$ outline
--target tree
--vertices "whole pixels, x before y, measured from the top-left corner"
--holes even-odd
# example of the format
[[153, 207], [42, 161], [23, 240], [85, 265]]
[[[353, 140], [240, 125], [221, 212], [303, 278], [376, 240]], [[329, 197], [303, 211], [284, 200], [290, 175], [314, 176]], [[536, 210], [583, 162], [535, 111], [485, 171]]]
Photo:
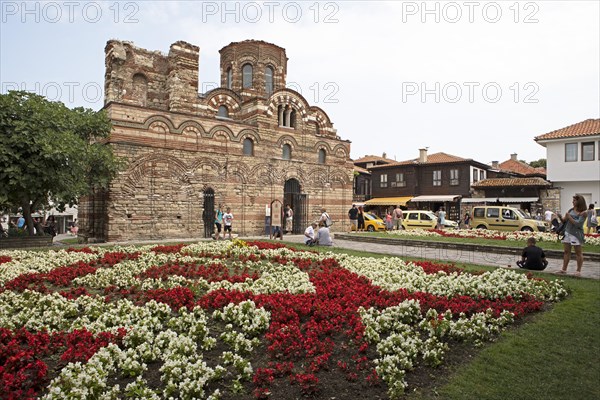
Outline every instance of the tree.
[[39, 95], [21, 91], [12, 91], [7, 94], [0, 94], [0, 206], [21, 207], [27, 224], [29, 234], [34, 235], [32, 212], [45, 207], [52, 203], [60, 207], [77, 204], [80, 196], [88, 194], [97, 189], [106, 188], [119, 170], [121, 165], [105, 142], [111, 130], [111, 124], [105, 112], [81, 108], [69, 109], [62, 103], [49, 101]]
[[535, 168], [537, 168], [541, 167], [546, 168], [547, 164], [547, 160], [543, 158], [536, 161], [532, 161], [528, 164], [531, 166]]

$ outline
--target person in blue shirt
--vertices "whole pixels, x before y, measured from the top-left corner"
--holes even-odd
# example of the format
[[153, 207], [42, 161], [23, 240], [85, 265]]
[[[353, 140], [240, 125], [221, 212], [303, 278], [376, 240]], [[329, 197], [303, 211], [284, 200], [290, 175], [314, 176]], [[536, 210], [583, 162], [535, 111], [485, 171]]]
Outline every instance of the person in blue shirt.
[[20, 216], [18, 219], [17, 224], [17, 228], [19, 229], [23, 229], [25, 225], [25, 220], [23, 216]]

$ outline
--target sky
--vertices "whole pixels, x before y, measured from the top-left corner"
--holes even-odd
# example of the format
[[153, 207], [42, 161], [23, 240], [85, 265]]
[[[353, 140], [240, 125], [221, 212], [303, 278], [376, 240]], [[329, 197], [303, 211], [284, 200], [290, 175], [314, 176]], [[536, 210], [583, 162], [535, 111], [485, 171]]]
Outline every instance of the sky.
[[342, 139], [351, 141], [351, 157], [355, 159], [366, 155], [383, 155], [399, 161], [418, 158], [420, 148], [427, 148], [430, 154], [441, 152], [486, 163], [506, 161], [515, 152], [520, 160], [533, 161], [546, 157], [545, 148], [534, 142], [534, 137], [592, 118], [600, 118], [600, 1], [308, 1], [227, 2], [221, 1], [0, 1], [0, 93], [16, 89], [28, 90], [73, 107], [103, 108], [104, 48], [108, 39], [131, 40], [136, 46], [166, 53], [173, 42], [181, 40], [200, 46], [199, 93], [215, 88], [219, 79], [219, 50], [228, 44], [249, 39], [263, 40], [285, 48], [288, 59], [287, 86], [301, 93], [310, 104], [324, 109]]

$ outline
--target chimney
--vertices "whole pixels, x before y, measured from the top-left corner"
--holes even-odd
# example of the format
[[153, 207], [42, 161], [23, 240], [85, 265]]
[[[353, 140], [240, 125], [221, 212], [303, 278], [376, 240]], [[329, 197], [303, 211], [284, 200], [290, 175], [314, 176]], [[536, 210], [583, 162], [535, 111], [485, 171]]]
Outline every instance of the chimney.
[[383, 151], [382, 158], [386, 158], [387, 155], [385, 151], [384, 153]]
[[499, 169], [499, 162], [497, 161], [492, 161], [492, 168], [495, 169]]
[[512, 155], [511, 153], [511, 160], [516, 161], [517, 161], [517, 153], [513, 153]]
[[426, 163], [427, 161], [427, 148], [421, 148], [423, 149], [419, 149], [420, 154], [419, 155], [419, 162], [422, 163]]

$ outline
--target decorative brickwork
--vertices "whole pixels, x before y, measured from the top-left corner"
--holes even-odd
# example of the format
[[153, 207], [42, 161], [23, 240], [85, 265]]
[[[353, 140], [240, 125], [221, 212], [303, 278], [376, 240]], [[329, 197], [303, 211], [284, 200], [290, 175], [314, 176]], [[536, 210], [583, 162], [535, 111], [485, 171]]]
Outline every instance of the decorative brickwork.
[[[285, 87], [287, 59], [284, 49], [262, 41], [247, 41], [229, 44], [221, 50], [221, 87], [198, 96], [198, 66], [199, 48], [184, 42], [175, 42], [167, 55], [138, 48], [131, 43], [111, 40], [106, 45], [105, 108], [114, 126], [109, 141], [117, 155], [128, 160], [128, 166], [112, 184], [109, 192], [85, 198], [80, 207], [80, 235], [92, 240], [129, 240], [134, 239], [199, 237], [211, 234], [204, 227], [212, 227], [214, 206], [221, 204], [231, 207], [234, 215], [233, 232], [244, 236], [265, 233], [265, 207], [276, 199], [295, 208], [294, 232], [303, 232], [306, 224], [320, 217], [319, 209], [325, 206], [334, 220], [341, 221], [333, 226], [342, 230], [352, 199], [353, 164], [349, 157], [350, 143], [339, 138], [327, 114], [318, 107], [313, 107], [298, 93]], [[286, 193], [284, 188], [291, 179], [300, 185], [287, 185], [297, 191]], [[251, 66], [252, 76], [243, 75], [246, 64]], [[289, 146], [291, 157], [283, 156], [283, 146]], [[324, 163], [319, 162], [320, 149], [325, 151]], [[251, 87], [243, 86], [250, 79]]]

